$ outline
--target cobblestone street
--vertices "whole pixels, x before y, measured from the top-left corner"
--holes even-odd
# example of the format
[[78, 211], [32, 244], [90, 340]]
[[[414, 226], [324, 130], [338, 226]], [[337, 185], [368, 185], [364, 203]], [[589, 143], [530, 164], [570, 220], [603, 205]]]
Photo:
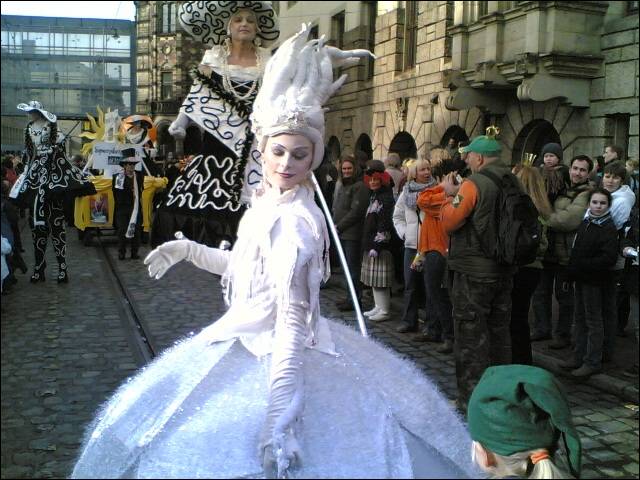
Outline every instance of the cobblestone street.
[[[47, 282], [31, 285], [27, 275], [17, 274], [19, 281], [11, 293], [2, 297], [2, 478], [36, 478], [68, 477], [84, 431], [100, 404], [106, 400], [116, 387], [141, 366], [141, 358], [135, 351], [118, 292], [113, 286], [104, 256], [97, 246], [85, 247], [78, 241], [75, 229], [68, 229], [68, 257], [70, 280], [68, 285], [56, 285], [57, 267], [50, 247], [48, 253]], [[218, 278], [185, 263], [175, 266], [159, 281], [149, 279], [141, 260], [116, 261], [120, 275], [157, 348], [164, 349], [183, 336], [195, 333], [220, 316], [224, 309]], [[583, 443], [583, 478], [638, 478], [638, 405], [585, 383], [581, 384], [562, 378]], [[436, 354], [434, 344], [413, 342], [410, 335], [395, 333], [396, 321], [369, 325], [371, 336], [413, 360], [436, 382], [450, 399], [455, 399], [456, 391], [453, 355]], [[354, 313], [339, 313], [334, 304], [345, 296], [337, 275], [322, 292], [322, 311], [325, 316], [341, 320], [356, 327]], [[25, 227], [22, 232], [27, 265], [33, 265], [29, 232]], [[109, 247], [110, 257], [117, 258], [115, 247]], [[394, 309], [399, 304], [398, 295], [394, 294]], [[140, 252], [143, 259], [149, 250], [144, 247]]]

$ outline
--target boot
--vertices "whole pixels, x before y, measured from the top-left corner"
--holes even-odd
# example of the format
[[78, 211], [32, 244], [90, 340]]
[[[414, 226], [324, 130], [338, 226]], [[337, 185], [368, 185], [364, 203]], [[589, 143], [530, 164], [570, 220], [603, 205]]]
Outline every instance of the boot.
[[375, 305], [378, 307], [378, 311], [374, 314], [370, 315], [369, 318], [372, 321], [384, 321], [389, 320], [390, 306], [390, 293], [388, 288], [383, 288], [373, 287], [373, 293]]

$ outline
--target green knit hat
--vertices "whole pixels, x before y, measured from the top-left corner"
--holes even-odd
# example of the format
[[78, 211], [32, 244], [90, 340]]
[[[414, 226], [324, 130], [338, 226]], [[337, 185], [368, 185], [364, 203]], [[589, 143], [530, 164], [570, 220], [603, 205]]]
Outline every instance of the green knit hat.
[[501, 132], [498, 127], [491, 126], [486, 129], [486, 135], [477, 136], [468, 146], [458, 148], [461, 153], [475, 152], [483, 155], [498, 154], [501, 152], [501, 146], [495, 137]]
[[570, 410], [560, 385], [552, 374], [541, 368], [523, 365], [501, 365], [487, 368], [473, 392], [468, 405], [468, 427], [472, 438], [494, 453], [505, 456], [532, 449], [544, 448], [554, 452], [561, 436], [567, 452], [571, 473], [578, 479], [581, 467], [581, 443], [578, 433], [573, 425]]

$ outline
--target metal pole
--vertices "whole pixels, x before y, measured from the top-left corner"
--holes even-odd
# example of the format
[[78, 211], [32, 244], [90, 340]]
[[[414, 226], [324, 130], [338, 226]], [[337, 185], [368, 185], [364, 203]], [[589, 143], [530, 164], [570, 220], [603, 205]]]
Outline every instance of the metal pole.
[[313, 185], [321, 204], [322, 209], [325, 214], [331, 235], [334, 241], [347, 283], [356, 314], [360, 330], [363, 337], [369, 337], [367, 329], [357, 296], [354, 283], [353, 283], [344, 251], [339, 238], [338, 233], [333, 222], [331, 213], [322, 193], [318, 182], [312, 171], [311, 174], [311, 178]]

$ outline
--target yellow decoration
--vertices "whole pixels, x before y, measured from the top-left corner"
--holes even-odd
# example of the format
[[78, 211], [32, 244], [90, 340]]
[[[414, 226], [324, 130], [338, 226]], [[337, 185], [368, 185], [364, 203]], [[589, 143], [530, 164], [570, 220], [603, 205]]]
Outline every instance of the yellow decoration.
[[536, 154], [529, 153], [525, 153], [524, 156], [522, 163], [525, 166], [532, 166], [537, 156]]
[[[90, 123], [91, 131], [81, 133], [79, 137], [91, 139], [92, 141], [84, 144], [81, 149], [82, 154], [86, 159], [92, 152], [95, 144], [104, 140], [106, 128], [105, 121], [105, 114], [99, 105], [97, 106], [98, 117], [97, 121], [91, 114], [87, 113]], [[124, 144], [124, 133], [119, 132], [116, 137], [117, 141]], [[107, 113], [111, 111], [109, 107]]]
[[[74, 215], [75, 225], [79, 230], [83, 231], [87, 228], [113, 228], [114, 200], [112, 189], [112, 179], [99, 176], [91, 179], [97, 191], [96, 195], [80, 197], [75, 199], [75, 206]], [[143, 231], [149, 232], [152, 220], [153, 199], [156, 192], [166, 187], [169, 180], [165, 177], [159, 178], [155, 177], [145, 176], [142, 197]], [[107, 223], [93, 223], [91, 217], [91, 199], [93, 199], [98, 195], [107, 193], [108, 203], [108, 216]]]
[[486, 135], [487, 137], [495, 139], [496, 136], [500, 134], [500, 130], [499, 127], [495, 126], [492, 125], [492, 126], [487, 127], [486, 131]]

